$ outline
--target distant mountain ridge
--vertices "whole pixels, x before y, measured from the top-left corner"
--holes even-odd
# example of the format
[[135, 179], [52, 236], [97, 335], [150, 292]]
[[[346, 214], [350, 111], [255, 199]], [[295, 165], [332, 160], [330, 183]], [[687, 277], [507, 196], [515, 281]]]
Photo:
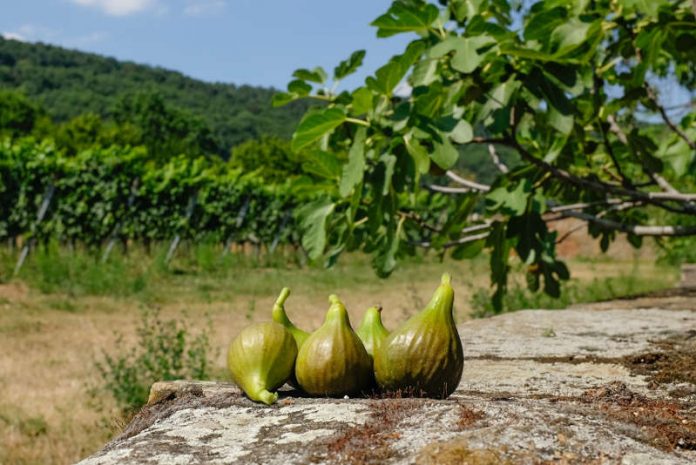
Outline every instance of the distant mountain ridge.
[[158, 92], [168, 104], [187, 110], [202, 118], [212, 131], [219, 145], [226, 151], [242, 141], [265, 135], [273, 135], [289, 138], [306, 108], [305, 104], [296, 104], [281, 108], [272, 108], [270, 102], [275, 89], [243, 85], [205, 82], [188, 77], [179, 72], [98, 55], [41, 43], [29, 43], [0, 37], [0, 88], [18, 89], [41, 104], [56, 121], [64, 121], [88, 111], [108, 118], [113, 107], [123, 96], [141, 92]]

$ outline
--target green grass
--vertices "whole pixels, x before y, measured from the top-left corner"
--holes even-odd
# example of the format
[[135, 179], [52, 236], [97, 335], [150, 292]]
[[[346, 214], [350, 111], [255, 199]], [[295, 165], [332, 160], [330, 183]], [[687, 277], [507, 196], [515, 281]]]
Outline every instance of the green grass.
[[[475, 275], [485, 270], [485, 259], [466, 262], [452, 262], [444, 265], [434, 257], [414, 257], [402, 261], [391, 279], [385, 281], [376, 277], [371, 265], [371, 257], [357, 254], [346, 255], [331, 269], [311, 264], [302, 266], [298, 253], [292, 250], [280, 250], [273, 254], [239, 253], [223, 253], [218, 244], [204, 244], [180, 247], [171, 263], [165, 264], [166, 243], [152, 248], [150, 253], [139, 247], [132, 247], [128, 254], [114, 251], [105, 263], [99, 255], [80, 248], [73, 250], [53, 244], [33, 251], [17, 277], [13, 279], [12, 274], [17, 258], [17, 253], [0, 248], [0, 283], [16, 279], [45, 294], [61, 294], [73, 298], [92, 295], [100, 296], [129, 297], [148, 303], [164, 302], [181, 299], [209, 302], [215, 300], [224, 300], [235, 295], [264, 296], [277, 293], [280, 283], [302, 292], [314, 293], [321, 289], [378, 289], [386, 283], [398, 281], [414, 283], [422, 281], [424, 276], [437, 278], [445, 265], [456, 277], [461, 276], [462, 282], [468, 280], [470, 270], [476, 269]], [[71, 312], [70, 302], [56, 302], [54, 307]]]
[[[562, 291], [559, 298], [553, 298], [541, 292], [532, 293], [527, 289], [517, 284], [511, 287], [504, 299], [504, 311], [508, 312], [524, 309], [562, 309], [574, 304], [603, 301], [640, 294], [670, 287], [675, 283], [675, 274], [670, 267], [664, 266], [660, 268], [662, 272], [655, 275], [645, 276], [634, 266], [629, 273], [613, 277], [605, 277], [588, 281], [572, 280], [562, 285]], [[495, 314], [491, 303], [489, 294], [487, 289], [478, 289], [470, 299], [474, 317], [485, 317]]]
[[[292, 249], [280, 250], [274, 254], [258, 253], [222, 253], [221, 245], [204, 243], [194, 246], [183, 244], [170, 264], [164, 262], [167, 243], [152, 247], [149, 254], [142, 247], [132, 247], [127, 255], [115, 250], [104, 264], [100, 256], [80, 248], [73, 250], [53, 244], [46, 248], [40, 248], [31, 254], [17, 279], [45, 294], [61, 296], [49, 302], [50, 307], [67, 312], [79, 311], [74, 300], [89, 295], [129, 298], [145, 303], [232, 301], [237, 296], [247, 296], [246, 319], [253, 319], [256, 298], [276, 294], [280, 286], [288, 286], [298, 293], [316, 295], [327, 290], [345, 292], [354, 290], [380, 293], [384, 287], [397, 283], [405, 284], [415, 308], [422, 308], [426, 303], [417, 288], [425, 279], [435, 282], [442, 270], [449, 270], [455, 281], [471, 290], [470, 308], [477, 317], [493, 314], [489, 298], [487, 261], [484, 255], [468, 261], [441, 260], [435, 256], [421, 255], [401, 261], [391, 278], [384, 280], [377, 278], [371, 267], [370, 257], [358, 254], [344, 255], [335, 267], [326, 269], [319, 265], [299, 265], [302, 261], [298, 253]], [[522, 266], [515, 266], [505, 304], [506, 312], [528, 308], [564, 308], [575, 303], [598, 301], [669, 287], [675, 283], [675, 265], [663, 264], [646, 276], [643, 271], [647, 262], [637, 260], [622, 262], [603, 257], [577, 258], [570, 265], [571, 273], [575, 267], [591, 271], [585, 275], [600, 278], [579, 280], [575, 278], [564, 284], [560, 298], [554, 299], [542, 293], [530, 293], [520, 282]], [[18, 252], [0, 248], [0, 282], [10, 280]]]

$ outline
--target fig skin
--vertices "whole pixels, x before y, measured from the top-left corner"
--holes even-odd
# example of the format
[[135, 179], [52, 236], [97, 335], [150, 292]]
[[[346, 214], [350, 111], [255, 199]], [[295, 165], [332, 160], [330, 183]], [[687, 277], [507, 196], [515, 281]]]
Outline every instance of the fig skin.
[[296, 342], [298, 349], [299, 349], [309, 336], [310, 334], [294, 325], [288, 317], [284, 308], [284, 304], [290, 294], [290, 288], [284, 287], [281, 292], [274, 305], [272, 312], [272, 317], [273, 321], [283, 326], [287, 331], [291, 333]]
[[448, 274], [444, 274], [440, 285], [424, 310], [410, 318], [406, 323], [394, 331], [384, 340], [380, 349], [375, 355], [374, 366], [376, 380], [380, 388], [386, 391], [399, 391], [410, 395], [444, 399], [454, 392], [461, 379], [463, 368], [463, 349], [453, 316], [453, 304], [454, 294]]
[[270, 405], [277, 401], [278, 393], [272, 392], [283, 385], [289, 378], [293, 371], [297, 353], [297, 345], [292, 335], [282, 326], [274, 322], [252, 324], [243, 329], [230, 345], [228, 353], [228, 367], [234, 381], [251, 400], [264, 403]]
[[331, 305], [326, 315], [324, 324], [305, 341], [298, 353], [295, 369], [296, 378], [300, 386], [306, 393], [316, 396], [340, 396], [360, 393], [369, 389], [373, 380], [372, 362], [360, 339], [351, 327], [348, 314], [343, 304], [336, 295], [331, 295], [329, 299]]
[[374, 356], [374, 352], [378, 350], [385, 338], [389, 335], [389, 331], [384, 327], [381, 318], [382, 306], [374, 306], [367, 309], [359, 326], [356, 332], [363, 343], [366, 350], [372, 359]]

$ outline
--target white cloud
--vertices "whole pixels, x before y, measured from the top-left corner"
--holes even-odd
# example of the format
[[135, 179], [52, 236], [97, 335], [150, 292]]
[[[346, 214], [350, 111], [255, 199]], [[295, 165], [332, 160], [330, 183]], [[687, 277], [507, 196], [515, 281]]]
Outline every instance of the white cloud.
[[18, 40], [26, 42], [46, 42], [68, 47], [81, 47], [91, 45], [95, 43], [100, 42], [108, 38], [108, 34], [104, 32], [93, 32], [75, 36], [65, 35], [61, 30], [56, 30], [33, 24], [25, 24], [12, 31], [2, 32], [1, 34], [4, 38]]
[[116, 16], [124, 16], [144, 11], [154, 6], [157, 2], [157, 0], [71, 0], [72, 2], [82, 6], [97, 8], [109, 15]]
[[218, 12], [225, 8], [227, 3], [226, 0], [186, 0], [186, 5], [184, 9], [184, 14], [188, 16], [199, 16]]
[[58, 35], [54, 30], [44, 27], [31, 24], [25, 24], [12, 31], [3, 32], [2, 34], [5, 38], [18, 40], [27, 42], [36, 41], [53, 41]]
[[6, 39], [15, 40], [24, 42], [28, 39], [22, 35], [22, 34], [14, 32], [4, 32], [0, 34], [4, 39]]

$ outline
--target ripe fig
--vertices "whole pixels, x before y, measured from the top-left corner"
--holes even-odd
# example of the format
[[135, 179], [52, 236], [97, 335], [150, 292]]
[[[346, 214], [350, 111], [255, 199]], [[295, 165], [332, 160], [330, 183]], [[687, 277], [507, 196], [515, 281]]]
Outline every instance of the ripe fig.
[[235, 382], [251, 400], [264, 403], [270, 405], [277, 400], [279, 394], [272, 392], [283, 385], [289, 378], [293, 371], [297, 353], [297, 345], [292, 335], [282, 326], [274, 322], [253, 324], [243, 329], [230, 345], [228, 353], [228, 367]]
[[284, 287], [281, 292], [274, 305], [272, 313], [272, 320], [282, 325], [294, 338], [298, 348], [298, 350], [309, 336], [309, 333], [299, 328], [292, 323], [285, 312], [284, 304], [290, 293], [290, 288]]
[[463, 349], [453, 317], [453, 305], [454, 293], [450, 283], [450, 274], [443, 274], [440, 285], [424, 310], [410, 318], [406, 323], [394, 331], [383, 341], [380, 350], [376, 352], [374, 360], [375, 377], [380, 388], [389, 391], [401, 390], [411, 395], [439, 398], [446, 398], [456, 389], [461, 379], [463, 368]]
[[307, 339], [299, 350], [295, 369], [296, 379], [303, 390], [309, 394], [320, 396], [339, 396], [358, 393], [369, 388], [373, 377], [371, 360], [361, 341], [352, 329], [346, 308], [336, 295], [330, 295], [329, 300], [331, 305], [326, 315], [324, 324]]
[[363, 343], [366, 350], [371, 357], [374, 357], [374, 352], [379, 349], [383, 341], [389, 334], [388, 330], [382, 325], [381, 316], [382, 306], [373, 306], [366, 311], [359, 327], [356, 332]]

